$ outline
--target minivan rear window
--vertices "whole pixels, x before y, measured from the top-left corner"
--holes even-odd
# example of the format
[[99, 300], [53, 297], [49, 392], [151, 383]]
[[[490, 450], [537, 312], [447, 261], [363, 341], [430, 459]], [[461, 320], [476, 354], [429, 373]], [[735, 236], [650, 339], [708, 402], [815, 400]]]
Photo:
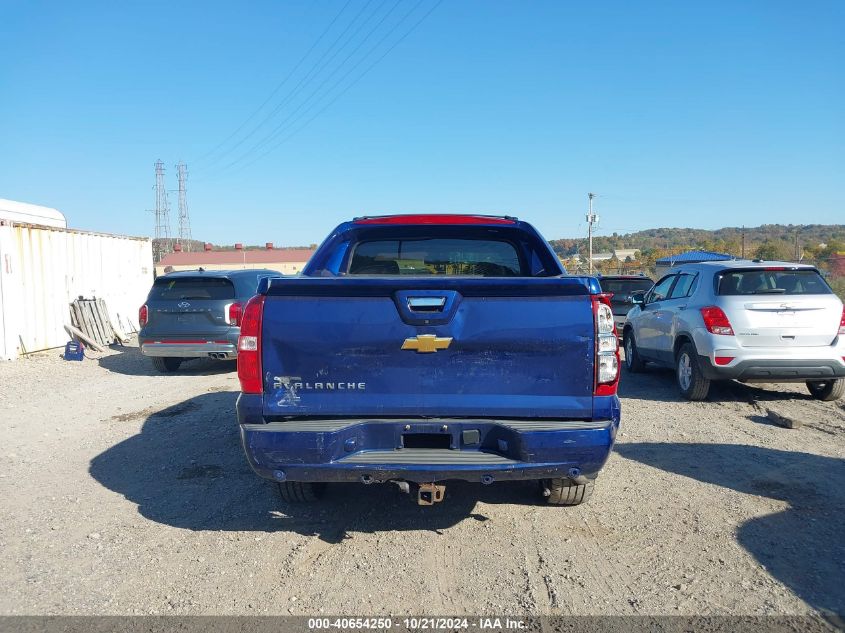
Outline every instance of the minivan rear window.
[[816, 270], [775, 270], [753, 269], [746, 270], [722, 272], [718, 282], [718, 294], [731, 296], [754, 295], [797, 295], [830, 294], [833, 292]]
[[358, 244], [350, 261], [349, 275], [437, 275], [503, 277], [519, 276], [523, 273], [516, 247], [511, 242], [501, 240], [444, 238], [425, 238], [419, 239], [369, 241]]
[[150, 294], [150, 300], [222, 300], [235, 298], [235, 289], [233, 285], [228, 279], [220, 278], [172, 278], [162, 277], [155, 281]]

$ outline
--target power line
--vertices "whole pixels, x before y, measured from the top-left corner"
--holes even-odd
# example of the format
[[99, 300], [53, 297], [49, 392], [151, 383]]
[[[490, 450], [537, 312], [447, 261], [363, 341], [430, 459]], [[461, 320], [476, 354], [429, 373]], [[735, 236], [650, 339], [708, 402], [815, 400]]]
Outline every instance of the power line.
[[[381, 26], [399, 5], [402, 0], [397, 0], [394, 4], [354, 48], [304, 100], [277, 125], [269, 133], [234, 160], [226, 165], [223, 169], [228, 169], [242, 161], [255, 151], [260, 149], [277, 137], [292, 118], [296, 120], [297, 113], [319, 93], [331, 78], [335, 76]], [[319, 70], [322, 71], [355, 37], [367, 21], [364, 21], [347, 41]], [[368, 18], [374, 17], [388, 1], [384, 0]], [[338, 83], [347, 77], [357, 66], [357, 64], [352, 66], [341, 78]], [[317, 102], [332, 90], [337, 83], [324, 94], [316, 98]], [[274, 113], [283, 107], [284, 103], [280, 103]], [[306, 114], [314, 104], [305, 109]], [[401, 24], [401, 19], [397, 24]]]
[[[398, 39], [377, 58], [362, 72], [352, 81], [348, 84], [312, 116], [286, 136], [250, 161], [242, 165], [231, 173], [236, 173], [252, 165], [259, 160], [263, 158], [296, 135], [336, 102], [362, 79], [403, 41], [432, 13], [439, 7], [443, 0], [439, 0]], [[406, 14], [388, 34], [384, 37], [357, 63], [352, 67], [348, 73], [337, 82], [326, 92], [324, 96], [330, 93], [336, 87], [376, 49], [395, 31], [398, 26], [422, 4], [423, 0], [419, 0], [412, 10]], [[319, 103], [319, 101], [306, 110], [305, 114]]]
[[208, 166], [213, 166], [253, 136], [286, 105], [296, 98], [301, 91], [312, 81], [314, 76], [318, 75], [336, 56], [339, 52], [343, 50], [355, 36], [361, 28], [372, 15], [365, 19], [349, 39], [324, 63], [322, 62], [344, 37], [374, 0], [368, 0], [365, 4], [324, 52], [311, 68], [275, 107], [243, 137], [220, 156], [211, 160]]
[[210, 150], [197, 159], [198, 162], [212, 155], [240, 132], [276, 95], [281, 89], [292, 77], [303, 63], [323, 39], [331, 29], [350, 4], [352, 0], [347, 1], [316, 40], [312, 44], [303, 56], [299, 60], [293, 68], [262, 103], [228, 136]]

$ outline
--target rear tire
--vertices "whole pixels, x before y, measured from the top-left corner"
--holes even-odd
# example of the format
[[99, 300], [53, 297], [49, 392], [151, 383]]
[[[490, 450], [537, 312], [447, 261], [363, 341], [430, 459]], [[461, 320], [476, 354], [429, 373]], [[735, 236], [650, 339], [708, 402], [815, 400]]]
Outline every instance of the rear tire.
[[681, 346], [676, 358], [676, 377], [681, 395], [688, 400], [696, 401], [704, 400], [708, 395], [711, 381], [703, 375], [698, 362], [698, 354], [693, 344], [686, 343]]
[[811, 395], [815, 398], [822, 401], [834, 401], [840, 399], [845, 393], [845, 378], [825, 381], [807, 381], [806, 384]]
[[588, 501], [592, 494], [594, 486], [594, 480], [589, 480], [584, 484], [578, 484], [567, 478], [559, 478], [555, 479], [546, 479], [541, 482], [545, 490], [549, 490], [549, 494], [546, 498], [549, 505], [573, 506], [579, 505]]
[[645, 364], [638, 352], [634, 335], [632, 330], [629, 329], [624, 332], [623, 341], [625, 352], [625, 362], [627, 370], [631, 373], [637, 373], [642, 372], [645, 368]]
[[154, 368], [161, 373], [171, 373], [178, 370], [182, 362], [182, 358], [172, 357], [150, 357]]
[[324, 491], [325, 484], [308, 482], [290, 482], [286, 481], [278, 484], [279, 493], [283, 501], [290, 503], [307, 503], [316, 501], [321, 497]]

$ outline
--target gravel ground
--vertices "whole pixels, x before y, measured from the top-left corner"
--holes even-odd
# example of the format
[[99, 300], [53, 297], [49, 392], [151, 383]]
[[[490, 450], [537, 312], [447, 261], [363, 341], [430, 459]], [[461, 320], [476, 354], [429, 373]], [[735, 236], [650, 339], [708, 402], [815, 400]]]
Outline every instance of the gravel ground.
[[[233, 413], [237, 384], [233, 364], [194, 360], [177, 375], [156, 375], [134, 346], [79, 363], [63, 362], [54, 351], [0, 366], [0, 566], [4, 577], [1, 614], [474, 614], [792, 614], [845, 612], [845, 411], [842, 404], [813, 402], [801, 386], [745, 386], [734, 382], [714, 388], [709, 403], [680, 402], [670, 371], [622, 376], [623, 422], [617, 446], [588, 505], [570, 509], [536, 505], [530, 484], [448, 485], [446, 502], [432, 508], [418, 508], [393, 485], [335, 485], [316, 507], [285, 506], [268, 483], [255, 477], [242, 457]], [[766, 422], [766, 407], [800, 419], [804, 426], [790, 431]]]

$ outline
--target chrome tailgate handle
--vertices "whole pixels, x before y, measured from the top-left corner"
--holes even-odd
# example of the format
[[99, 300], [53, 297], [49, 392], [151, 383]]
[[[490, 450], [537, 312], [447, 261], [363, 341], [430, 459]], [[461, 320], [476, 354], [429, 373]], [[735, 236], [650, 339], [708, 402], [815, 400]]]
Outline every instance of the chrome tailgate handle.
[[442, 311], [446, 302], [446, 297], [438, 297], [408, 297], [407, 302], [409, 309], [413, 311], [430, 311], [428, 312]]

